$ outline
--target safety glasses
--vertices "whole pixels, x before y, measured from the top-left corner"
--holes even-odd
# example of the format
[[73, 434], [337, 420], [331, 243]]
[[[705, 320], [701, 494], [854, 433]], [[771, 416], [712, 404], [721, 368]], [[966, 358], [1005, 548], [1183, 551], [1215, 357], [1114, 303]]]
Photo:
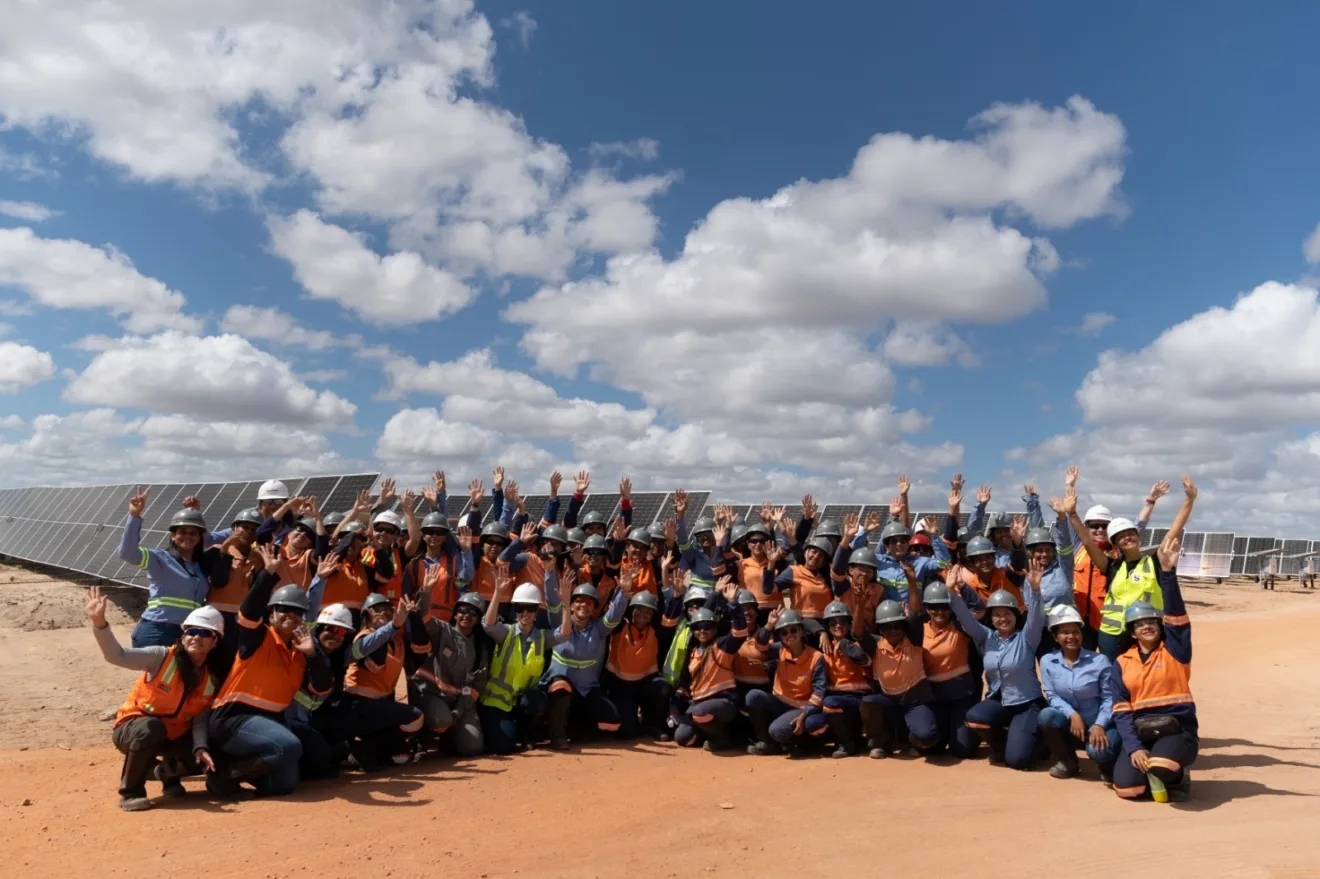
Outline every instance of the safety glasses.
[[516, 615], [530, 614], [535, 615], [540, 609], [534, 605], [523, 605], [521, 606], [515, 606], [514, 611]]
[[691, 628], [695, 632], [711, 632], [715, 630], [715, 625], [707, 623], [693, 625]]
[[400, 532], [392, 527], [387, 527], [376, 526], [372, 529], [377, 535], [386, 536], [397, 537]]
[[769, 542], [767, 537], [752, 537], [747, 539], [748, 546], [763, 545]]
[[801, 636], [805, 630], [800, 626], [790, 626], [779, 629], [776, 633], [779, 637], [788, 636]]
[[211, 639], [218, 636], [215, 632], [209, 629], [197, 627], [191, 627], [183, 630], [182, 635], [189, 637], [193, 637], [205, 639]]
[[284, 614], [294, 616], [301, 619], [306, 615], [303, 609], [290, 606], [279, 605], [281, 606], [276, 606], [271, 609], [273, 613]]

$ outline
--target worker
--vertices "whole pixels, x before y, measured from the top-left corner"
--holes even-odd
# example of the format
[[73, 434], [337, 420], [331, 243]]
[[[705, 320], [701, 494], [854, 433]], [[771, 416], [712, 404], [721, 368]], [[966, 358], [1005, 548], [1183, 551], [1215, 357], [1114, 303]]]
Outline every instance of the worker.
[[823, 618], [825, 630], [820, 637], [820, 650], [826, 661], [827, 687], [822, 710], [837, 745], [832, 757], [841, 758], [854, 755], [858, 751], [857, 740], [862, 728], [861, 713], [862, 698], [871, 692], [871, 657], [866, 647], [855, 638], [853, 612], [845, 602], [836, 600], [827, 605]]
[[674, 741], [681, 746], [693, 747], [700, 743], [708, 752], [724, 751], [730, 747], [733, 724], [738, 717], [737, 690], [734, 666], [740, 649], [746, 638], [745, 615], [734, 616], [729, 634], [717, 638], [717, 616], [709, 609], [702, 607], [695, 610], [690, 620], [692, 640], [678, 690], [685, 701], [686, 710], [677, 716], [673, 733]]
[[1125, 611], [1125, 632], [1114, 676], [1114, 717], [1121, 739], [1121, 748], [1114, 766], [1114, 790], [1120, 797], [1136, 800], [1148, 792], [1156, 802], [1184, 802], [1190, 794], [1190, 766], [1196, 761], [1199, 745], [1197, 712], [1190, 688], [1192, 648], [1190, 623], [1175, 571], [1180, 551], [1180, 540], [1176, 535], [1160, 544], [1158, 575], [1163, 611], [1146, 602], [1133, 603]]
[[840, 543], [835, 552], [831, 567], [831, 579], [833, 590], [850, 611], [855, 636], [869, 629], [869, 623], [879, 602], [885, 598], [885, 588], [876, 580], [877, 562], [875, 554], [867, 545], [859, 545], [853, 548], [859, 529], [859, 517], [855, 514], [849, 514], [844, 517]]
[[274, 540], [281, 543], [287, 531], [292, 525], [296, 514], [295, 509], [304, 498], [290, 498], [290, 491], [285, 483], [277, 478], [262, 482], [257, 495], [257, 509], [264, 525], [268, 519], [272, 521], [271, 525], [263, 530], [261, 544]]
[[390, 510], [382, 510], [372, 517], [366, 541], [361, 553], [360, 562], [372, 592], [382, 594], [392, 602], [403, 595], [403, 578], [404, 558], [399, 548], [399, 539], [405, 523], [398, 514]]
[[945, 573], [945, 583], [957, 586], [967, 585], [972, 587], [984, 602], [991, 594], [1002, 591], [1012, 595], [1016, 601], [1019, 613], [1025, 613], [1026, 603], [1021, 590], [1022, 579], [1014, 566], [1020, 561], [1025, 568], [1026, 557], [1020, 552], [1016, 553], [1013, 564], [1007, 567], [999, 567], [996, 563], [996, 547], [985, 537], [974, 537], [969, 540], [964, 553], [967, 563], [966, 567], [959, 565], [952, 566]]
[[330, 545], [326, 521], [322, 519], [317, 508], [313, 504], [308, 515], [299, 520], [288, 533], [283, 542], [279, 565], [277, 571], [281, 583], [298, 585], [305, 590], [310, 588], [319, 561], [328, 553]]
[[[920, 752], [935, 747], [939, 740], [937, 721], [933, 708], [934, 694], [925, 671], [925, 661], [921, 641], [924, 631], [919, 620], [922, 608], [920, 590], [914, 585], [909, 586], [912, 612], [905, 612], [902, 603], [888, 598], [875, 609], [875, 621], [880, 638], [866, 637], [865, 644], [871, 651], [872, 673], [880, 692], [868, 694], [861, 701], [860, 712], [868, 740], [869, 757], [882, 759], [903, 748], [898, 742], [897, 732], [901, 726], [908, 730], [908, 742]], [[906, 569], [915, 585], [915, 572], [909, 564]]]
[[208, 730], [215, 754], [225, 756], [224, 764], [207, 776], [207, 790], [222, 800], [246, 796], [239, 782], [251, 781], [259, 794], [272, 796], [291, 793], [297, 785], [302, 743], [283, 723], [283, 714], [302, 685], [315, 694], [329, 693], [332, 684], [330, 664], [302, 623], [309, 605], [307, 593], [292, 583], [273, 591], [278, 548], [269, 544], [256, 547], [265, 564], [240, 606], [238, 620], [241, 629], [236, 660], [212, 707]]
[[[1120, 518], [1111, 520], [1106, 529], [1109, 541], [1118, 552], [1117, 557], [1110, 557], [1098, 546], [1088, 530], [1083, 527], [1076, 514], [1076, 497], [1064, 497], [1062, 502], [1069, 511], [1075, 528], [1095, 566], [1104, 568], [1108, 587], [1102, 611], [1097, 649], [1112, 661], [1118, 657], [1120, 636], [1124, 633], [1124, 613], [1126, 608], [1139, 601], [1149, 603], [1160, 611], [1162, 599], [1158, 583], [1158, 557], [1142, 555], [1141, 536], [1135, 522]], [[1197, 487], [1189, 476], [1182, 476], [1185, 497], [1164, 540], [1180, 539], [1191, 514], [1198, 491]]]
[[[745, 538], [747, 552], [738, 564], [738, 581], [743, 588], [755, 593], [759, 592], [766, 569], [773, 566], [770, 555], [770, 551], [774, 541], [773, 529], [759, 522], [748, 526]], [[772, 593], [759, 597], [758, 604], [763, 618], [768, 617], [769, 612], [776, 607], [782, 606], [782, 597], [777, 589], [772, 589]]]
[[549, 697], [546, 718], [553, 750], [566, 750], [569, 746], [569, 728], [576, 720], [582, 729], [591, 724], [597, 732], [618, 733], [620, 720], [616, 706], [605, 696], [599, 685], [607, 637], [621, 624], [630, 596], [631, 582], [624, 573], [610, 607], [602, 618], [594, 618], [598, 599], [594, 585], [576, 583], [576, 574], [571, 568], [561, 576], [553, 571], [547, 573], [547, 607], [552, 624], [558, 626], [565, 637], [553, 650], [547, 676], [547, 692]]
[[[610, 571], [610, 554], [609, 543], [605, 537], [598, 535], [590, 535], [585, 540], [581, 550], [581, 555], [585, 562], [578, 570], [578, 581], [589, 583], [596, 587], [599, 595], [598, 610], [603, 613], [603, 608], [608, 606], [617, 587], [617, 579]], [[565, 553], [562, 560], [568, 564], [572, 563], [571, 557]], [[648, 591], [655, 600], [655, 611], [659, 606], [658, 597]], [[546, 531], [550, 531], [559, 526], [553, 526]]]
[[[960, 627], [952, 615], [949, 589], [943, 583], [935, 582], [925, 587], [922, 594], [922, 613], [914, 616], [922, 625], [920, 642], [927, 679], [930, 683], [933, 699], [930, 706], [936, 718], [937, 741], [924, 751], [929, 756], [948, 751], [954, 758], [965, 759], [974, 755], [979, 740], [965, 724], [966, 713], [980, 700], [982, 667], [979, 653], [972, 648], [972, 640]], [[981, 607], [979, 597], [970, 586], [962, 586], [960, 591], [964, 601], [974, 612]]]
[[[330, 778], [338, 775], [341, 760], [348, 750], [344, 731], [348, 726], [341, 711], [340, 701], [347, 664], [347, 647], [354, 635], [352, 612], [343, 605], [331, 604], [320, 609], [312, 630], [319, 652], [327, 657], [334, 682], [329, 692], [314, 693], [305, 685], [299, 689], [284, 715], [284, 723], [299, 739], [302, 749], [299, 765], [299, 774], [302, 779]], [[323, 560], [324, 565], [338, 564], [332, 559]]]
[[262, 557], [252, 551], [256, 541], [256, 531], [261, 516], [256, 508], [239, 511], [232, 520], [230, 536], [218, 546], [209, 566], [209, 579], [211, 586], [207, 596], [207, 603], [221, 612], [224, 618], [225, 630], [222, 640], [224, 650], [231, 657], [236, 649], [239, 630], [237, 614], [242, 599], [246, 594]]
[[[422, 636], [427, 645], [422, 663], [413, 675], [425, 719], [427, 739], [448, 738], [455, 753], [462, 757], [474, 757], [482, 752], [484, 745], [482, 725], [477, 710], [478, 700], [486, 685], [494, 646], [481, 624], [488, 605], [473, 591], [461, 594], [454, 605], [452, 622], [447, 622], [429, 613], [431, 591], [442, 575], [439, 566], [433, 566], [427, 573], [419, 599], [419, 613], [424, 624]], [[496, 572], [504, 576], [506, 595], [511, 573], [501, 567]]]
[[126, 563], [146, 572], [148, 596], [146, 608], [132, 632], [131, 643], [133, 647], [161, 646], [170, 647], [178, 642], [184, 621], [190, 613], [204, 604], [211, 587], [209, 576], [211, 558], [204, 557], [203, 542], [206, 526], [201, 513], [193, 508], [183, 508], [172, 516], [168, 528], [170, 537], [167, 549], [150, 549], [140, 546], [142, 515], [151, 490], [140, 486], [128, 502], [128, 512], [118, 550], [118, 557]]
[[958, 591], [950, 591], [950, 605], [963, 630], [970, 636], [984, 660], [987, 696], [967, 712], [966, 723], [989, 747], [991, 765], [1004, 765], [1021, 770], [1029, 769], [1034, 759], [1037, 742], [1039, 712], [1045, 705], [1036, 670], [1035, 654], [1041, 638], [1044, 622], [1040, 585], [1044, 570], [1037, 558], [1029, 561], [1027, 581], [1026, 614], [1021, 613], [1017, 597], [1005, 590], [994, 591], [986, 602], [990, 627], [975, 618]]
[[113, 744], [124, 756], [119, 785], [120, 808], [125, 811], [141, 811], [151, 807], [145, 784], [151, 776], [162, 782], [164, 796], [175, 799], [185, 794], [180, 778], [202, 768], [211, 773], [216, 768], [208, 747], [207, 714], [221, 682], [214, 649], [223, 635], [224, 621], [219, 611], [208, 606], [195, 609], [185, 618], [179, 640], [173, 645], [124, 648], [119, 644], [106, 618], [107, 599], [94, 585], [89, 592], [85, 609], [104, 659], [114, 666], [143, 672], [116, 714], [112, 735]]
[[1066, 505], [1057, 498], [1051, 498], [1051, 505], [1057, 503], [1056, 518], [1051, 530], [1040, 526], [1029, 528], [1025, 536], [1024, 545], [1028, 557], [1038, 558], [1044, 567], [1041, 589], [1042, 599], [1047, 613], [1057, 606], [1074, 606], [1074, 540]]
[[[908, 601], [909, 582], [905, 570], [905, 566], [913, 568], [919, 588], [940, 577], [940, 569], [934, 558], [911, 553], [910, 546], [913, 532], [901, 521], [896, 520], [888, 522], [880, 532], [880, 544], [875, 551], [877, 566], [876, 578], [884, 589], [885, 597], [903, 604]], [[857, 548], [863, 546], [866, 534], [863, 530], [854, 537], [852, 547]]]
[[452, 620], [456, 601], [473, 578], [472, 545], [471, 531], [465, 526], [460, 527], [457, 537], [452, 533], [447, 515], [440, 512], [430, 512], [419, 523], [419, 551], [409, 554], [403, 570], [402, 585], [403, 594], [416, 597], [434, 567], [439, 569], [431, 581], [429, 612], [433, 617], [448, 622]]
[[[812, 537], [807, 542], [799, 563], [790, 564], [773, 577], [773, 566], [767, 568], [762, 578], [761, 589], [763, 595], [769, 596], [776, 590], [788, 596], [788, 604], [800, 614], [808, 632], [814, 636], [821, 631], [821, 621], [825, 608], [845, 586], [833, 582], [829, 567], [836, 551], [833, 543], [826, 537]], [[770, 556], [773, 561], [778, 561], [778, 549]]]
[[362, 604], [371, 592], [368, 575], [361, 562], [361, 556], [367, 542], [366, 527], [361, 521], [344, 521], [338, 528], [336, 542], [329, 555], [335, 559], [334, 573], [328, 580], [316, 576], [307, 591], [309, 598], [309, 614], [319, 612], [319, 607], [330, 604], [340, 604], [348, 608], [354, 617], [355, 625], [360, 624]]
[[[767, 665], [773, 682], [771, 694], [757, 689], [749, 692], [745, 704], [756, 741], [748, 747], [748, 753], [757, 756], [772, 755], [787, 747], [792, 757], [803, 756], [807, 738], [825, 730], [828, 725], [822, 710], [827, 688], [827, 670], [824, 656], [806, 642], [805, 619], [797, 610], [778, 608], [770, 614], [767, 624], [758, 631], [757, 642], [766, 649]], [[827, 538], [812, 538], [827, 545]]]
[[[632, 579], [634, 591], [647, 591], [661, 598], [663, 576], [659, 557], [653, 558], [651, 554], [651, 534], [644, 528], [627, 529], [619, 518], [616, 522], [616, 533], [612, 545], [612, 552], [617, 556], [621, 544], [623, 555], [617, 566], [620, 573], [627, 572]], [[625, 534], [622, 541], [617, 538], [620, 533]], [[665, 539], [662, 530], [661, 539]]]
[[[497, 606], [503, 602], [503, 596], [496, 596], [496, 576], [500, 555], [510, 543], [508, 530], [501, 522], [493, 521], [481, 527], [478, 545], [473, 551], [473, 572], [471, 584], [472, 590], [478, 594], [484, 602], [496, 601]], [[469, 516], [468, 527], [473, 528], [472, 516]]]
[[372, 592], [363, 603], [361, 626], [350, 647], [343, 687], [344, 697], [343, 714], [353, 762], [365, 772], [375, 771], [385, 762], [403, 765], [412, 759], [412, 737], [423, 727], [423, 713], [420, 708], [396, 701], [395, 690], [404, 668], [406, 651], [425, 653], [430, 647], [418, 610], [418, 604], [405, 596], [395, 604], [383, 592]]
[[[659, 609], [658, 599], [649, 592], [637, 592], [629, 599], [624, 622], [610, 636], [603, 687], [606, 695], [617, 708], [620, 716], [620, 737], [626, 739], [636, 738], [640, 732], [657, 741], [662, 737], [667, 707], [672, 690], [659, 673], [658, 639]], [[604, 543], [604, 539], [594, 535], [587, 540]]]
[[[736, 705], [740, 707], [744, 704], [748, 691], [755, 689], [768, 691], [771, 681], [766, 665], [766, 654], [753, 638], [745, 638], [740, 645], [733, 666], [737, 697]], [[750, 633], [759, 629], [761, 608], [758, 600], [752, 592], [744, 588], [737, 591], [733, 607], [744, 616], [740, 624], [734, 613], [730, 612], [730, 629], [743, 629]]]
[[704, 590], [696, 586], [689, 586], [684, 592], [676, 593], [673, 587], [664, 587], [665, 605], [659, 632], [659, 647], [666, 657], [660, 674], [673, 690], [678, 687], [683, 668], [687, 661], [687, 652], [691, 636], [689, 625], [690, 618], [697, 609], [704, 607], [715, 612], [720, 597], [717, 592]]
[[718, 577], [724, 573], [724, 561], [714, 536], [715, 521], [710, 517], [700, 515], [692, 525], [690, 537], [685, 517], [689, 499], [686, 491], [679, 489], [673, 495], [676, 531], [675, 536], [680, 554], [680, 570], [692, 572], [691, 585], [710, 591], [714, 590]]
[[1040, 659], [1041, 682], [1048, 705], [1039, 714], [1040, 733], [1055, 762], [1048, 772], [1053, 778], [1074, 778], [1080, 773], [1076, 751], [1082, 748], [1098, 767], [1102, 781], [1112, 784], [1112, 770], [1121, 739], [1113, 721], [1113, 698], [1112, 665], [1106, 657], [1082, 647], [1082, 618], [1072, 604], [1060, 604], [1047, 614], [1048, 627], [1058, 647]]
[[[536, 727], [544, 718], [548, 704], [548, 695], [537, 686], [547, 662], [548, 653], [568, 637], [559, 629], [552, 631], [536, 627], [535, 623], [542, 604], [542, 594], [534, 585], [523, 583], [512, 590], [511, 601], [516, 622], [512, 626], [499, 621], [497, 604], [488, 603], [483, 621], [485, 633], [494, 646], [489, 675], [479, 699], [478, 712], [481, 722], [485, 748], [490, 753], [506, 755], [531, 746]], [[505, 587], [512, 578], [505, 565], [497, 574]]]

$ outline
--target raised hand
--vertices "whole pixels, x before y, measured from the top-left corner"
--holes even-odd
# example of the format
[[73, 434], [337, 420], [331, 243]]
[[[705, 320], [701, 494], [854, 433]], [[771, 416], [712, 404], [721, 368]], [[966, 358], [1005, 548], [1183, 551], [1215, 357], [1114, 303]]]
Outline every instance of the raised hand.
[[438, 510], [440, 509], [438, 495], [435, 489], [429, 487], [422, 489], [422, 497], [432, 508]]
[[923, 520], [924, 524], [924, 532], [931, 536], [933, 538], [940, 533], [940, 528], [934, 517], [928, 517]]
[[1068, 487], [1075, 486], [1079, 475], [1079, 468], [1075, 465], [1070, 465], [1065, 472], [1065, 486]]
[[906, 496], [910, 493], [911, 483], [907, 474], [901, 474], [898, 479], [897, 487], [901, 496]]
[[728, 526], [722, 521], [720, 521], [713, 530], [713, 535], [717, 546], [722, 546], [725, 537], [728, 533]]
[[[409, 600], [405, 597], [399, 600], [396, 604], [392, 621], [395, 628], [399, 629], [403, 628], [406, 622], [409, 611]], [[416, 610], [416, 604], [411, 602], [411, 609]]]
[[324, 580], [328, 580], [332, 577], [339, 571], [341, 564], [341, 560], [336, 554], [328, 554], [319, 561], [316, 572], [318, 577]]
[[632, 486], [630, 478], [624, 475], [620, 480], [619, 485], [619, 491], [621, 496], [621, 500], [626, 500], [630, 501]]
[[254, 561], [260, 563], [260, 570], [275, 570], [279, 564], [279, 547], [273, 542], [263, 544], [257, 544], [253, 549], [252, 554], [255, 558]]
[[428, 594], [433, 593], [440, 582], [444, 574], [443, 566], [439, 564], [435, 564], [426, 568], [423, 579], [423, 583], [420, 592]]
[[1033, 554], [1029, 560], [1027, 577], [1027, 581], [1033, 591], [1039, 591], [1043, 577], [1045, 567], [1037, 556]]
[[904, 506], [904, 498], [901, 496], [894, 496], [889, 502], [889, 511], [891, 519], [895, 519], [901, 516]]
[[665, 523], [665, 535], [667, 544], [670, 545], [676, 544], [677, 540], [677, 517], [670, 517]]
[[948, 503], [951, 513], [959, 508], [963, 498], [960, 485], [949, 492]]
[[469, 496], [472, 506], [479, 504], [484, 494], [484, 483], [478, 479], [473, 479], [469, 485]]
[[473, 537], [471, 529], [466, 525], [460, 525], [456, 532], [456, 538], [461, 551], [468, 552], [472, 549]]
[[786, 507], [782, 506], [778, 506], [773, 508], [771, 516], [773, 522], [777, 525], [782, 525], [786, 512]]
[[855, 513], [849, 513], [844, 515], [843, 519], [842, 542], [843, 545], [849, 545], [855, 537], [858, 531], [859, 525], [859, 515]]
[[634, 591], [635, 575], [632, 569], [621, 570], [617, 579], [617, 583], [620, 590], [630, 598]]
[[357, 493], [352, 512], [354, 517], [360, 517], [369, 513], [373, 506], [373, 498], [368, 490], [362, 490]]
[[1148, 496], [1150, 500], [1155, 501], [1163, 497], [1169, 493], [1171, 487], [1169, 482], [1165, 480], [1160, 480], [1153, 485]]
[[802, 499], [802, 515], [804, 520], [814, 520], [816, 517], [817, 507], [811, 494], [806, 494]]
[[513, 578], [509, 563], [501, 562], [496, 564], [495, 583], [495, 589], [496, 595], [502, 596], [509, 593]]
[[785, 535], [791, 539], [793, 539], [796, 535], [796, 524], [795, 520], [788, 516], [784, 516], [781, 520], [781, 526]]
[[313, 496], [308, 496], [304, 505], [303, 514], [315, 518], [320, 518], [319, 498]]
[[992, 488], [989, 484], [984, 484], [977, 490], [976, 495], [978, 503], [982, 504], [989, 503], [992, 497]]
[[964, 479], [963, 474], [957, 472], [953, 474], [950, 482], [951, 490], [955, 493], [961, 494], [964, 484]]
[[589, 471], [582, 470], [577, 473], [575, 480], [575, 493], [580, 494], [586, 494], [590, 486], [591, 475]]
[[764, 501], [760, 503], [759, 515], [760, 521], [764, 524], [768, 526], [773, 522], [773, 514], [774, 506], [768, 501]]
[[680, 518], [684, 518], [687, 510], [689, 500], [687, 491], [681, 488], [675, 491], [673, 497], [673, 504], [676, 515]]
[[436, 494], [442, 494], [446, 492], [446, 478], [444, 470], [436, 470], [433, 475], [433, 487]]
[[1028, 528], [1028, 520], [1026, 516], [1022, 515], [1018, 515], [1013, 517], [1010, 531], [1014, 545], [1021, 545], [1026, 535]]
[[956, 589], [962, 582], [964, 569], [960, 564], [954, 563], [948, 569], [945, 573], [944, 579], [947, 587], [951, 590]]
[[1189, 476], [1184, 475], [1181, 477], [1186, 496], [1189, 500], [1195, 500], [1198, 494], [1198, 488]]
[[539, 532], [536, 524], [529, 522], [523, 526], [519, 535], [520, 541], [525, 544], [529, 544], [537, 538]]
[[1176, 571], [1181, 552], [1181, 541], [1178, 536], [1164, 539], [1157, 551], [1157, 556], [1164, 571]]
[[570, 551], [570, 558], [573, 565], [580, 568], [584, 565], [586, 558], [584, 548], [580, 545], [576, 545]]
[[405, 514], [410, 513], [415, 513], [415, 509], [418, 496], [412, 489], [406, 489], [402, 499], [402, 510]]
[[150, 492], [150, 488], [140, 486], [130, 498], [128, 506], [128, 511], [131, 516], [140, 518], [145, 508], [148, 497]]
[[778, 606], [771, 610], [767, 618], [766, 626], [772, 633], [783, 611], [783, 606]]
[[614, 521], [614, 530], [613, 535], [615, 540], [621, 542], [626, 541], [628, 534], [628, 525], [622, 516], [618, 516]]
[[382, 480], [379, 502], [380, 505], [388, 505], [396, 496], [396, 487], [394, 478], [386, 478]]
[[[1048, 503], [1049, 507], [1060, 517], [1065, 517], [1069, 515], [1069, 511], [1067, 510], [1065, 500], [1061, 499], [1057, 496], [1050, 496]], [[1075, 501], [1074, 508], [1075, 510]]]
[[561, 594], [561, 603], [566, 609], [571, 602], [572, 591], [576, 583], [577, 578], [575, 569], [569, 569], [560, 574], [559, 578]]
[[559, 489], [562, 482], [562, 474], [557, 470], [552, 472], [549, 478], [550, 497], [553, 498], [558, 496]]
[[190, 495], [183, 500], [182, 507], [188, 509], [201, 509], [201, 503], [199, 498], [194, 495]]
[[506, 503], [511, 500], [515, 505], [518, 511], [525, 514], [526, 510], [526, 499], [521, 495], [518, 483], [514, 479], [509, 479], [506, 484], [505, 495]]
[[295, 650], [309, 658], [314, 657], [316, 652], [316, 644], [308, 629], [304, 627], [300, 626], [292, 634], [290, 641]]
[[106, 624], [107, 597], [103, 595], [98, 587], [93, 586], [89, 589], [85, 607], [86, 613], [95, 628], [104, 628]]
[[873, 532], [881, 528], [881, 522], [878, 510], [870, 510], [867, 515], [864, 527], [867, 532]]
[[737, 582], [729, 575], [724, 575], [719, 578], [716, 585], [716, 589], [728, 602], [733, 603], [739, 588]]
[[1037, 494], [1034, 484], [1030, 482], [1028, 482], [1023, 485], [1025, 495], [1030, 496]]

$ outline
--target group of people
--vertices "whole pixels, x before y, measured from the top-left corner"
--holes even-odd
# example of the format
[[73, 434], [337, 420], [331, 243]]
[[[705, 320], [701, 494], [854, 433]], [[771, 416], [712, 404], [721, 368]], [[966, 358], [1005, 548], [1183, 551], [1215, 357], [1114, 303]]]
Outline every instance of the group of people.
[[106, 660], [143, 672], [116, 717], [112, 741], [125, 756], [119, 791], [124, 810], [148, 809], [147, 781], [159, 781], [167, 798], [186, 794], [180, 779], [204, 772], [209, 793], [225, 799], [288, 794], [302, 779], [332, 777], [347, 769], [367, 772], [441, 755], [513, 754], [540, 745], [560, 751], [591, 737], [646, 738], [719, 752], [743, 747], [751, 755], [973, 758], [984, 744], [990, 763], [1026, 771], [1048, 756], [1051, 777], [1075, 778], [1083, 751], [1120, 798], [1186, 799], [1199, 731], [1191, 690], [1191, 627], [1176, 576], [1181, 541], [1198, 489], [1184, 476], [1185, 497], [1161, 546], [1145, 553], [1141, 533], [1169, 484], [1157, 482], [1135, 522], [1101, 506], [1077, 514], [1077, 468], [1069, 469], [1047, 525], [1035, 487], [1025, 486], [1026, 517], [986, 512], [993, 491], [983, 486], [967, 527], [960, 527], [964, 479], [954, 474], [945, 521], [909, 519], [907, 477], [901, 478], [885, 524], [878, 515], [823, 518], [810, 495], [797, 522], [769, 503], [741, 522], [727, 506], [690, 518], [686, 491], [674, 491], [671, 519], [633, 528], [630, 482], [622, 479], [617, 517], [582, 511], [591, 476], [580, 472], [560, 523], [560, 473], [552, 473], [545, 515], [532, 522], [516, 483], [496, 467], [489, 499], [480, 480], [471, 481], [466, 516], [456, 526], [447, 516], [444, 472], [421, 494], [434, 512], [418, 516], [419, 497], [384, 480], [378, 497], [363, 491], [349, 512], [323, 515], [315, 497], [295, 497], [276, 479], [262, 485], [255, 505], [211, 531], [194, 497], [171, 517], [166, 549], [139, 546], [146, 489], [131, 497], [118, 555], [148, 573], [148, 606], [123, 648], [106, 622], [106, 596], [92, 588], [86, 608]]

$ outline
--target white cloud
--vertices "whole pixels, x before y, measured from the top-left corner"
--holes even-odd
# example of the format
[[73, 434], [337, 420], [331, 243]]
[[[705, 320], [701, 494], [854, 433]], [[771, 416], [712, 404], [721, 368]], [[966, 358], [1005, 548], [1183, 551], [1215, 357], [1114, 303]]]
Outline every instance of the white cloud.
[[382, 257], [368, 248], [360, 236], [323, 221], [310, 211], [302, 210], [287, 218], [272, 217], [267, 220], [275, 252], [292, 262], [296, 279], [312, 297], [333, 300], [370, 322], [389, 327], [436, 319], [465, 307], [476, 293], [450, 272], [429, 265], [415, 252], [401, 252]]
[[1103, 312], [1086, 312], [1077, 328], [1077, 333], [1081, 335], [1096, 335], [1118, 319], [1113, 315]]
[[50, 379], [54, 374], [54, 361], [50, 354], [29, 346], [13, 342], [5, 341], [0, 343], [0, 393], [11, 393], [28, 386]]
[[171, 331], [147, 338], [130, 337], [97, 355], [68, 385], [63, 397], [73, 403], [144, 409], [150, 413], [190, 415], [196, 418], [318, 427], [339, 430], [352, 429], [356, 406], [331, 391], [315, 391], [297, 378], [287, 363], [252, 346], [247, 340], [232, 334], [204, 338]]
[[26, 426], [26, 422], [20, 416], [11, 414], [6, 416], [0, 417], [0, 429], [13, 430], [21, 429]]
[[40, 179], [55, 179], [59, 177], [59, 173], [33, 153], [12, 153], [0, 145], [0, 173], [11, 175], [22, 181], [28, 181]]
[[200, 330], [200, 322], [183, 314], [184, 297], [158, 280], [141, 275], [127, 256], [110, 246], [100, 249], [76, 240], [39, 238], [29, 227], [0, 229], [0, 284], [18, 287], [40, 306], [64, 309], [104, 308], [117, 317], [130, 332], [149, 332], [167, 328], [191, 331]]
[[531, 39], [537, 28], [537, 23], [526, 10], [519, 10], [499, 21], [502, 26], [515, 32], [521, 46], [525, 48], [529, 46]]
[[1320, 223], [1303, 242], [1303, 254], [1308, 263], [1320, 263]]
[[41, 222], [54, 217], [59, 216], [60, 212], [38, 203], [26, 201], [20, 201], [0, 200], [0, 214], [29, 222]]
[[227, 310], [221, 321], [221, 329], [225, 332], [238, 334], [247, 338], [268, 341], [278, 344], [300, 347], [315, 351], [321, 351], [339, 347], [352, 347], [360, 343], [360, 339], [354, 336], [342, 338], [324, 330], [310, 330], [301, 326], [294, 317], [275, 308], [246, 305], [234, 305]]
[[599, 142], [590, 144], [588, 148], [589, 155], [594, 159], [600, 160], [612, 157], [619, 157], [647, 161], [655, 160], [659, 155], [659, 142], [652, 138], [643, 137], [628, 141]]
[[965, 368], [972, 368], [979, 365], [979, 359], [969, 345], [957, 335], [938, 325], [919, 321], [898, 322], [887, 337], [884, 346], [885, 355], [891, 363], [906, 366], [939, 366], [953, 360]]

